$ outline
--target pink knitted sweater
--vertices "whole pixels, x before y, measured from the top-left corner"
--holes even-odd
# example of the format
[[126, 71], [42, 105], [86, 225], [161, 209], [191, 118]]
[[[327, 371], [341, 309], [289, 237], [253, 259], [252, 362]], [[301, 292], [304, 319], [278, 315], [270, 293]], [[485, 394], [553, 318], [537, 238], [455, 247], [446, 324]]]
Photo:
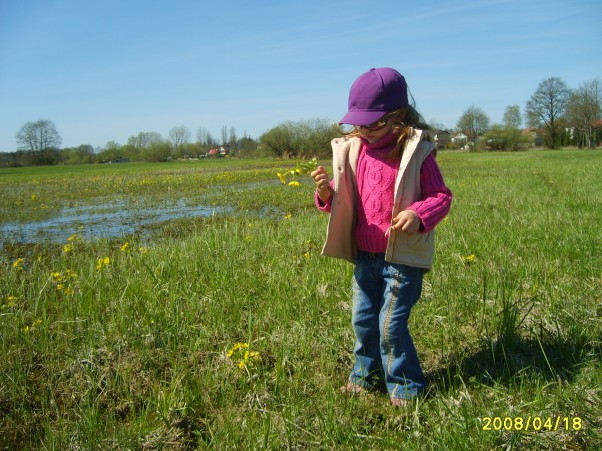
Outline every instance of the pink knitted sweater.
[[[400, 159], [391, 160], [388, 156], [395, 144], [396, 135], [390, 134], [373, 144], [363, 140], [356, 171], [358, 191], [357, 220], [355, 232], [355, 237], [358, 249], [368, 252], [382, 253], [386, 251], [388, 238], [385, 234], [392, 222], [391, 213], [393, 209], [395, 180], [399, 169]], [[416, 212], [421, 221], [420, 233], [425, 233], [433, 229], [449, 212], [453, 193], [445, 186], [441, 173], [432, 152], [423, 162], [420, 172], [420, 180], [422, 199], [410, 205], [407, 209]], [[316, 195], [316, 204], [319, 209], [326, 212], [330, 212], [332, 198], [324, 205]]]

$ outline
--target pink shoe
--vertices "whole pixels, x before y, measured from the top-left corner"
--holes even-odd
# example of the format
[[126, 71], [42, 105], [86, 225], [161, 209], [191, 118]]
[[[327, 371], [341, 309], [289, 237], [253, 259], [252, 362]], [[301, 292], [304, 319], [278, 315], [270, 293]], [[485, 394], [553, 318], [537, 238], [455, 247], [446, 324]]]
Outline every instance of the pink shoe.
[[409, 400], [399, 398], [391, 397], [390, 400], [392, 405], [396, 407], [408, 407], [411, 405], [411, 401]]

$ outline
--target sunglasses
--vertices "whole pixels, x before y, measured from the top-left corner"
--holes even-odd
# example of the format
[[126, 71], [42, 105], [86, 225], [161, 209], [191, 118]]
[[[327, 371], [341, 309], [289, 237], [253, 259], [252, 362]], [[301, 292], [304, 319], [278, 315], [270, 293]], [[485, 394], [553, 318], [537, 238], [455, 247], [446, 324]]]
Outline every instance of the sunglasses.
[[392, 115], [391, 114], [387, 114], [377, 121], [371, 124], [367, 125], [354, 125], [354, 127], [358, 130], [363, 129], [361, 128], [366, 129], [370, 131], [377, 131], [383, 129], [388, 123]]

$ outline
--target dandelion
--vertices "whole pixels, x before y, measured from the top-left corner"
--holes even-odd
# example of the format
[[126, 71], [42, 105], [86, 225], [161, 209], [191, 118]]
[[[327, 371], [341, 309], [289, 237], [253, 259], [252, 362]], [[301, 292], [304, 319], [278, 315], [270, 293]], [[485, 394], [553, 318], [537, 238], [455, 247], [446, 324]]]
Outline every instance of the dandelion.
[[23, 268], [24, 260], [23, 258], [18, 258], [13, 262], [12, 267], [14, 269], [21, 269]]
[[31, 332], [34, 332], [35, 329], [42, 324], [42, 320], [41, 319], [37, 319], [30, 325], [27, 326], [22, 330], [27, 334]]
[[108, 257], [104, 257], [106, 258], [99, 258], [97, 261], [96, 270], [100, 271], [101, 270], [106, 267], [110, 264], [110, 258]]
[[242, 369], [246, 369], [256, 361], [260, 359], [260, 354], [256, 351], [250, 351], [248, 343], [237, 342], [232, 348], [228, 350], [227, 354], [229, 358], [235, 361], [238, 360], [237, 364], [238, 368]]
[[465, 256], [462, 256], [461, 259], [464, 264], [471, 264], [475, 262], [476, 260], [476, 255], [473, 253], [470, 254]]
[[228, 357], [232, 357], [236, 351], [240, 350], [241, 349], [248, 349], [249, 347], [248, 343], [237, 342], [228, 352]]
[[1, 309], [6, 309], [15, 307], [17, 303], [18, 299], [18, 297], [13, 295], [9, 295], [11, 296], [8, 296], [6, 303], [1, 305], [0, 306]]

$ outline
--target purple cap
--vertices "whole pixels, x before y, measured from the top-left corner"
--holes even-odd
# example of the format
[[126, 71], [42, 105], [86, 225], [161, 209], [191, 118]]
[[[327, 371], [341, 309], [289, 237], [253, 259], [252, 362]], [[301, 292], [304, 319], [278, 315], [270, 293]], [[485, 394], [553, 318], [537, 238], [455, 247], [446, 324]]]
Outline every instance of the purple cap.
[[373, 68], [356, 79], [350, 89], [347, 114], [340, 120], [339, 124], [367, 125], [375, 122], [388, 112], [408, 106], [407, 84], [403, 76], [393, 68]]

